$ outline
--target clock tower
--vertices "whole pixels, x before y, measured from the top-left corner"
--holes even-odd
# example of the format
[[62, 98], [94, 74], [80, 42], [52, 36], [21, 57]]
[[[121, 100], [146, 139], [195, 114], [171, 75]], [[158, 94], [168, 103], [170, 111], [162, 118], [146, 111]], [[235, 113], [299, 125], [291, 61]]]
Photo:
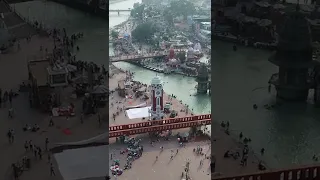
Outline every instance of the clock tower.
[[151, 115], [151, 120], [158, 120], [162, 119], [164, 115], [163, 96], [163, 84], [159, 76], [157, 76], [153, 78], [151, 82], [151, 107], [150, 111]]

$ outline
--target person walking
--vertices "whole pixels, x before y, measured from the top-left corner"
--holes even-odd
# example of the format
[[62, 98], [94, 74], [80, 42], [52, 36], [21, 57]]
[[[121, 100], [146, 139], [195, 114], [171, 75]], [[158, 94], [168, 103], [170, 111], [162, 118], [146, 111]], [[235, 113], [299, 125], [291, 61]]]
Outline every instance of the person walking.
[[48, 147], [49, 139], [47, 137], [45, 140], [45, 150], [48, 151]]
[[50, 167], [50, 176], [55, 176], [56, 174], [55, 173], [53, 164], [51, 162]]
[[99, 126], [100, 128], [102, 124], [101, 121], [101, 117], [99, 112], [98, 116], [98, 120]]
[[80, 120], [81, 124], [85, 123], [84, 122], [84, 117], [83, 113], [81, 113]]
[[51, 163], [51, 154], [49, 152], [47, 158], [48, 159], [48, 163]]

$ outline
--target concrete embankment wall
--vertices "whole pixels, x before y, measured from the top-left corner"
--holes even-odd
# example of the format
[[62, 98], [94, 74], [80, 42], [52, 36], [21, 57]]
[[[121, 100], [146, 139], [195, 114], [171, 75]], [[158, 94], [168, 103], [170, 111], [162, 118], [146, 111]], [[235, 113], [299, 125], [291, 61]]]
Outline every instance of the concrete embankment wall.
[[107, 132], [100, 135], [87, 139], [79, 141], [73, 142], [55, 143], [53, 148], [51, 148], [51, 152], [56, 153], [64, 151], [62, 150], [70, 149], [74, 149], [88, 147], [97, 146], [108, 145], [109, 133]]
[[75, 0], [50, 0], [50, 1], [65, 5], [66, 6], [83, 11], [84, 12], [92, 14], [105, 19], [109, 19], [109, 12], [106, 10], [102, 10], [104, 9], [97, 8], [91, 5], [86, 4], [86, 3]]

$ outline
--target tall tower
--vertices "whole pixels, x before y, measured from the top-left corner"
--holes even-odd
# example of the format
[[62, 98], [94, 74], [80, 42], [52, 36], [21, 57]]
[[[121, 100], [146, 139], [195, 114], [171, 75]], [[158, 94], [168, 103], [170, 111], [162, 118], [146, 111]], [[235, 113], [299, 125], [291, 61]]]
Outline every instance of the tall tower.
[[208, 89], [209, 77], [208, 69], [207, 68], [205, 64], [203, 63], [201, 63], [199, 68], [198, 71], [198, 75], [196, 80], [198, 83], [197, 88], [197, 92], [200, 94], [206, 94]]
[[156, 76], [152, 79], [151, 84], [151, 110], [150, 108], [151, 118], [153, 120], [159, 120], [163, 118], [164, 114], [163, 95], [163, 86], [162, 81], [159, 76]]
[[174, 59], [175, 57], [175, 53], [173, 48], [172, 47], [169, 51], [169, 59]]
[[316, 64], [312, 59], [312, 49], [310, 28], [308, 22], [305, 18], [303, 14], [299, 12], [299, 5], [297, 5], [297, 10], [294, 12], [288, 15], [286, 20], [280, 30], [277, 48], [277, 51], [269, 59], [269, 61], [279, 67], [278, 73], [272, 75], [269, 82], [275, 86], [277, 91], [277, 97], [287, 100], [299, 101], [303, 101], [307, 98], [309, 89], [313, 87], [308, 72], [309, 69], [313, 69]]

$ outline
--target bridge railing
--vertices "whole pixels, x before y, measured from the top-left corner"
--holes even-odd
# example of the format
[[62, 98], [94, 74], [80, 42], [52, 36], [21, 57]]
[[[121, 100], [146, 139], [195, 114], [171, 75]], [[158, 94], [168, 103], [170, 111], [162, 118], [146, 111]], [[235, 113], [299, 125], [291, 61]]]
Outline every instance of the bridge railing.
[[145, 122], [130, 124], [118, 125], [109, 127], [109, 132], [123, 130], [131, 129], [135, 129], [145, 127], [149, 127], [154, 126], [171, 124], [175, 123], [190, 122], [211, 119], [211, 114], [206, 114], [202, 115], [197, 115], [185, 117], [172, 118], [161, 120], [153, 120]]
[[284, 169], [273, 171], [267, 171], [251, 174], [226, 177], [228, 176], [222, 177], [213, 177], [214, 180], [320, 180], [320, 167], [319, 165], [315, 166], [316, 165], [311, 166], [309, 165], [301, 167], [297, 168], [289, 169]]
[[192, 127], [202, 125], [207, 125], [211, 124], [211, 119], [204, 119], [204, 120], [188, 122], [183, 122], [170, 124], [166, 124], [148, 127], [142, 127], [134, 129], [130, 129], [114, 131], [109, 132], [109, 138], [117, 137], [125, 135], [129, 136], [130, 135], [140, 134], [152, 132], [157, 132], [175, 129], [178, 129]]
[[[148, 58], [160, 56], [164, 56], [167, 54], [165, 53], [149, 53], [151, 54], [138, 55], [134, 55], [118, 56], [112, 56], [112, 59], [114, 60], [118, 60], [133, 59], [144, 58]], [[109, 57], [110, 59], [110, 56]]]

